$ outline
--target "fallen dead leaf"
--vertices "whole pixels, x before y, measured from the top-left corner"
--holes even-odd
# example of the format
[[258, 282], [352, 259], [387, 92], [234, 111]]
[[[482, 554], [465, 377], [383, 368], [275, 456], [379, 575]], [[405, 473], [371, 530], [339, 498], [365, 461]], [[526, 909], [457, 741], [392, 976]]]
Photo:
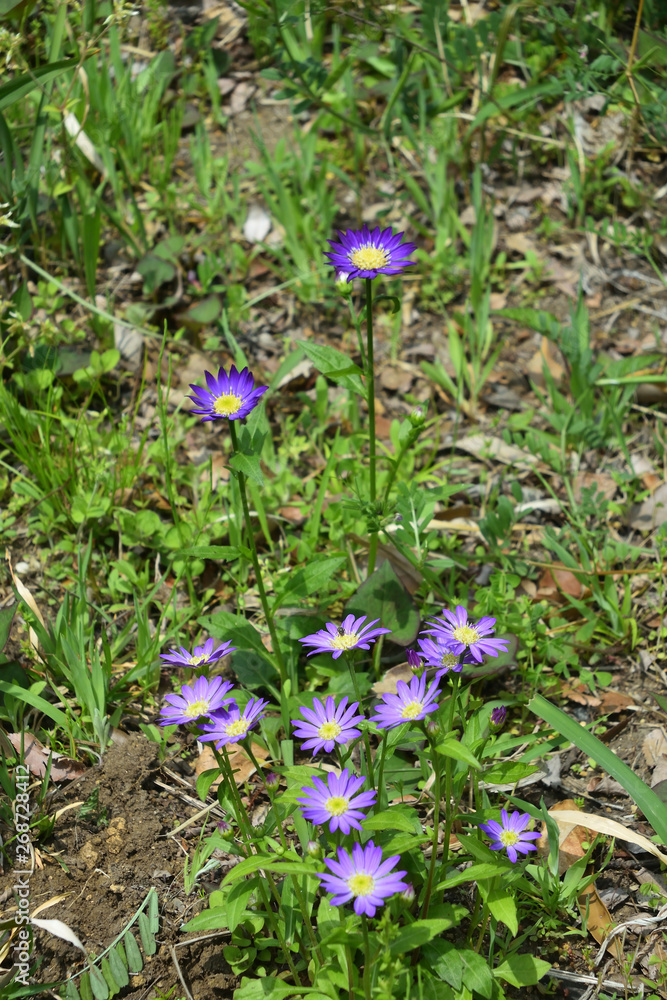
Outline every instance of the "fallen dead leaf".
[[527, 372], [538, 386], [544, 386], [544, 375], [543, 370], [544, 364], [557, 384], [565, 377], [565, 370], [559, 350], [551, 340], [543, 336], [538, 350], [528, 362], [527, 367]]
[[38, 777], [44, 777], [50, 757], [51, 759], [51, 767], [50, 776], [53, 781], [71, 780], [87, 771], [85, 765], [44, 747], [36, 737], [29, 733], [8, 733], [8, 738], [16, 752], [20, 754], [22, 745], [24, 749], [24, 761], [31, 773]]
[[408, 684], [414, 675], [410, 666], [406, 663], [388, 669], [380, 681], [376, 682], [372, 687], [372, 691], [377, 697], [386, 694], [397, 694], [397, 683], [400, 679]]
[[[245, 751], [239, 744], [227, 744], [227, 750], [231, 767], [238, 787], [243, 784], [255, 773], [256, 769], [254, 764]], [[216, 769], [218, 765], [212, 748], [204, 745], [195, 765], [195, 772], [197, 776], [206, 771]], [[252, 742], [252, 751], [259, 762], [267, 761], [269, 755], [268, 751], [258, 744]], [[211, 789], [216, 789], [223, 779], [222, 775], [211, 784]]]
[[608, 473], [603, 472], [581, 471], [574, 476], [573, 487], [574, 497], [577, 502], [581, 502], [582, 489], [590, 489], [591, 486], [595, 485], [598, 493], [602, 493], [606, 499], [611, 500], [615, 494], [617, 489], [617, 484], [613, 477]]
[[580, 599], [582, 595], [582, 586], [580, 580], [569, 570], [557, 568], [544, 570], [538, 582], [536, 600], [546, 599], [552, 601], [564, 602], [564, 595], [570, 596], [576, 599]]
[[567, 828], [579, 823], [589, 830], [636, 844], [667, 865], [667, 855], [661, 851], [647, 838], [640, 834], [628, 829], [619, 823], [608, 818], [566, 808], [559, 810], [554, 806], [549, 812], [560, 826]]
[[531, 467], [539, 463], [538, 456], [507, 443], [501, 438], [496, 438], [477, 433], [460, 439], [455, 442], [456, 448], [478, 457], [492, 459], [501, 463], [518, 467]]
[[[606, 906], [599, 896], [594, 884], [590, 884], [578, 897], [578, 903], [583, 920], [587, 918], [586, 926], [588, 931], [598, 944], [602, 944], [616, 925]], [[620, 964], [623, 964], [623, 952], [620, 940], [616, 937], [610, 944], [609, 949]]]
[[653, 530], [660, 525], [667, 522], [667, 483], [662, 482], [655, 491], [640, 504], [633, 505], [629, 512], [628, 521], [631, 528], [638, 530]]
[[582, 683], [566, 683], [561, 686], [561, 694], [570, 701], [589, 707], [599, 707], [601, 704], [601, 699], [591, 694]]
[[600, 692], [601, 696], [601, 708], [604, 713], [611, 713], [618, 712], [625, 708], [636, 705], [633, 697], [614, 690], [605, 690]]
[[662, 729], [654, 729], [645, 738], [642, 743], [642, 750], [647, 763], [651, 769], [655, 767], [667, 752], [667, 739]]
[[[583, 857], [591, 840], [590, 834], [586, 828], [578, 822], [579, 813], [573, 799], [567, 799], [555, 804], [550, 811], [558, 821], [560, 829], [559, 842], [559, 874], [563, 875], [576, 861]], [[540, 838], [537, 842], [537, 849], [539, 857], [547, 857], [549, 853], [549, 844], [546, 823], [543, 823]], [[567, 814], [570, 822], [562, 822], [558, 817]]]

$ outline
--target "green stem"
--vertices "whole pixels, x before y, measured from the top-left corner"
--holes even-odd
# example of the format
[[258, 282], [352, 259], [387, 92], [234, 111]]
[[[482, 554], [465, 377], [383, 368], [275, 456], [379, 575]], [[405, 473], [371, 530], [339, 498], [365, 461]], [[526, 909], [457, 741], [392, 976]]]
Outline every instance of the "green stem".
[[[289, 852], [289, 846], [283, 828], [276, 801], [265, 780], [264, 773], [251, 749], [250, 740], [246, 740], [243, 745], [255, 767], [264, 785], [265, 790], [270, 800], [280, 841], [285, 852]], [[292, 876], [293, 887], [309, 938], [320, 965], [324, 966], [324, 960], [320, 951], [318, 942], [314, 932], [297, 876]]]
[[[373, 325], [372, 280], [367, 278], [366, 283], [367, 352], [365, 373], [366, 377], [369, 432], [369, 503], [375, 517], [376, 511], [377, 492], [376, 485], [376, 444], [375, 411], [374, 360]], [[368, 576], [374, 572], [378, 543], [378, 535], [377, 530], [371, 530], [368, 565]]]
[[441, 782], [440, 759], [432, 747], [431, 751], [433, 760], [433, 765], [435, 774], [434, 791], [434, 806], [432, 852], [430, 862], [425, 896], [422, 913], [422, 919], [426, 919], [428, 912], [433, 888], [435, 871], [437, 860], [438, 836], [440, 816]]
[[[348, 1000], [354, 1000], [354, 982], [352, 956], [349, 944], [345, 944], [345, 952], [347, 968], [348, 988]], [[346, 918], [342, 907], [338, 907], [340, 921], [341, 925], [345, 926]]]
[[[450, 757], [445, 757], [445, 824], [442, 859], [438, 881], [441, 881], [444, 877], [448, 860], [451, 833], [454, 817], [454, 811], [452, 803], [453, 763]], [[459, 674], [454, 674], [452, 678], [452, 688], [447, 727], [448, 736], [452, 731], [460, 680]]]
[[383, 777], [388, 739], [388, 730], [382, 730], [381, 740], [382, 739], [380, 751], [380, 759], [377, 783], [378, 795], [377, 808], [381, 810], [387, 807], [387, 790], [383, 783]]
[[[373, 790], [376, 786], [375, 783], [374, 770], [368, 733], [364, 727], [363, 732], [363, 737], [367, 763], [368, 774]], [[345, 656], [355, 693], [355, 696], [361, 707], [362, 699], [354, 666], [351, 656]]]
[[372, 964], [367, 919], [366, 915], [362, 914], [361, 918], [365, 957], [363, 975], [363, 988], [365, 1000], [372, 1000], [371, 973]]
[[[213, 751], [221, 771], [225, 776], [230, 793], [234, 803], [235, 817], [241, 834], [248, 857], [255, 853], [251, 828], [247, 814], [242, 803], [230, 764], [226, 746], [222, 746], [222, 753], [214, 747]], [[296, 985], [300, 986], [301, 982], [291, 954], [278, 925], [261, 878], [258, 884], [259, 891], [272, 931], [279, 943], [286, 962]], [[281, 902], [275, 882], [267, 871], [266, 876], [274, 898], [279, 906]]]
[[[257, 552], [254, 535], [252, 529], [246, 487], [246, 478], [243, 472], [235, 470], [241, 496], [247, 539], [255, 574], [260, 601], [266, 618], [272, 643], [273, 651], [279, 670], [282, 686], [287, 679], [286, 670], [272, 614], [270, 610], [263, 581], [262, 571]], [[230, 420], [229, 425], [233, 451], [238, 454], [238, 437], [234, 421]]]

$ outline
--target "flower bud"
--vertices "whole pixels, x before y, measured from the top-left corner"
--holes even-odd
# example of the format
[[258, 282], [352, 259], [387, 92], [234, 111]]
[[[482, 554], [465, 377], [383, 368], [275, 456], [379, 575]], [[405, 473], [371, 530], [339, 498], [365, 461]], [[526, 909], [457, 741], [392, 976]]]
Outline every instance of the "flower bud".
[[411, 424], [415, 428], [420, 428], [426, 423], [426, 417], [424, 411], [419, 405], [411, 411], [408, 418]]
[[416, 895], [413, 885], [411, 883], [407, 883], [406, 888], [401, 892], [399, 897], [403, 902], [409, 906], [415, 901]]
[[426, 730], [429, 735], [432, 736], [438, 733], [440, 728], [438, 722], [434, 719], [429, 719], [426, 724]]
[[407, 661], [412, 670], [415, 671], [422, 669], [422, 662], [421, 658], [416, 650], [409, 648], [406, 652]]
[[490, 717], [490, 725], [493, 730], [497, 731], [501, 729], [505, 723], [507, 713], [506, 706], [502, 705], [492, 710]]
[[280, 779], [278, 775], [274, 772], [270, 772], [264, 776], [264, 781], [267, 788], [270, 793], [275, 793], [278, 788]]
[[348, 282], [349, 272], [339, 270], [337, 272], [335, 281], [337, 289], [343, 294], [348, 295], [351, 293], [352, 289], [351, 283]]
[[312, 858], [317, 860], [321, 859], [323, 855], [323, 851], [321, 845], [317, 842], [313, 840], [310, 840], [307, 845], [306, 850], [307, 855]]
[[221, 834], [224, 839], [229, 840], [233, 839], [234, 835], [233, 829], [230, 823], [225, 820], [221, 820], [217, 823], [216, 830]]

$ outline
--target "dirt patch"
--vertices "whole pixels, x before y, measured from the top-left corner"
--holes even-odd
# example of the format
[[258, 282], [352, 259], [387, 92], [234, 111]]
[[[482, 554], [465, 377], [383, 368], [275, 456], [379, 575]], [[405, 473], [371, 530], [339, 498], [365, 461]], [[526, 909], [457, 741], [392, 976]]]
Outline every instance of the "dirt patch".
[[[37, 868], [30, 878], [30, 911], [59, 896], [58, 902], [38, 913], [41, 919], [60, 920], [72, 929], [90, 953], [100, 955], [133, 918], [152, 886], [158, 893], [160, 925], [156, 955], [145, 957], [144, 969], [121, 992], [122, 1000], [147, 999], [166, 995], [176, 985], [175, 996], [184, 994], [169, 947], [186, 940], [179, 927], [207, 904], [198, 890], [186, 897], [183, 884], [183, 864], [187, 843], [167, 836], [175, 827], [197, 812], [196, 800], [189, 802], [159, 764], [157, 748], [142, 735], [122, 736], [108, 748], [100, 764], [53, 796], [49, 809], [51, 814], [69, 807], [58, 816], [52, 836], [36, 845]], [[186, 984], [197, 1000], [228, 1000], [239, 982], [223, 959], [220, 938], [177, 949], [178, 961]], [[60, 981], [84, 968], [84, 954], [67, 942], [36, 928], [33, 956], [42, 959], [33, 982], [42, 983]], [[0, 879], [0, 895], [10, 903], [14, 875], [10, 869]], [[97, 806], [82, 819], [81, 805], [97, 793]], [[183, 837], [200, 835], [201, 821], [183, 832]], [[173, 786], [173, 794], [161, 787], [157, 782]], [[14, 906], [10, 904], [4, 915], [11, 918]]]

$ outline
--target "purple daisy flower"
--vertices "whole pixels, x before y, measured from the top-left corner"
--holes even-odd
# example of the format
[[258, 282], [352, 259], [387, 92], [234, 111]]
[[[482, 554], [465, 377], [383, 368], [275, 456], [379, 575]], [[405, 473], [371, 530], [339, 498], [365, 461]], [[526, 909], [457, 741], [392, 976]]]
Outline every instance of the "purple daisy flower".
[[169, 654], [160, 654], [160, 658], [172, 665], [190, 667], [204, 667], [215, 663], [225, 655], [236, 650], [236, 647], [231, 647], [231, 641], [226, 642], [214, 649], [214, 640], [210, 638], [201, 646], [196, 646], [191, 654], [185, 647], [170, 650]]
[[524, 832], [531, 818], [528, 813], [522, 814], [518, 811], [514, 811], [510, 817], [504, 808], [501, 812], [502, 823], [492, 820], [478, 825], [494, 841], [489, 845], [492, 850], [506, 850], [511, 863], [516, 863], [518, 857], [517, 852], [524, 854], [537, 850], [536, 845], [528, 841], [540, 839], [540, 834], [536, 832]]
[[376, 715], [372, 716], [370, 721], [375, 721], [380, 729], [389, 729], [407, 722], [420, 720], [438, 708], [438, 703], [434, 701], [439, 689], [438, 680], [434, 681], [426, 692], [426, 675], [422, 673], [421, 677], [414, 676], [408, 685], [402, 680], [397, 680], [397, 694], [386, 694], [382, 696], [382, 703], [376, 706]]
[[412, 243], [402, 243], [403, 232], [394, 235], [391, 227], [381, 231], [378, 226], [371, 232], [365, 223], [361, 230], [347, 230], [345, 234], [337, 230], [340, 242], [328, 240], [332, 249], [324, 254], [330, 258], [327, 263], [331, 264], [337, 272], [344, 271], [348, 272], [347, 282], [351, 282], [355, 278], [374, 278], [381, 274], [395, 275], [416, 262], [406, 259], [418, 248]]
[[484, 617], [473, 623], [468, 622], [468, 611], [458, 604], [454, 613], [444, 608], [441, 616], [428, 623], [431, 627], [424, 631], [448, 643], [452, 652], [458, 654], [462, 653], [467, 649], [475, 661], [482, 662], [483, 654], [494, 656], [505, 652], [510, 640], [490, 637], [495, 630], [496, 618]]
[[234, 704], [234, 697], [226, 697], [228, 691], [233, 688], [233, 684], [218, 677], [210, 681], [203, 676], [196, 679], [192, 686], [186, 684], [182, 686], [180, 695], [172, 694], [166, 694], [165, 700], [168, 704], [161, 709], [161, 716], [160, 725], [188, 724], [202, 717], [206, 717], [230, 704]]
[[390, 634], [391, 630], [384, 628], [372, 628], [381, 619], [376, 619], [364, 625], [367, 615], [355, 619], [354, 614], [349, 614], [340, 626], [328, 622], [324, 629], [298, 640], [303, 644], [315, 647], [308, 655], [314, 655], [318, 653], [332, 653], [334, 659], [339, 658], [342, 652], [357, 648], [369, 649], [371, 641], [383, 634]]
[[428, 638], [418, 640], [418, 644], [427, 666], [437, 667], [436, 679], [450, 671], [461, 672], [463, 664], [475, 662], [468, 653], [463, 657], [452, 651], [451, 642], [438, 635], [434, 639]]
[[315, 789], [305, 786], [300, 790], [305, 793], [305, 797], [296, 799], [302, 806], [302, 813], [305, 818], [317, 825], [323, 825], [329, 822], [330, 833], [340, 829], [345, 836], [350, 833], [351, 828], [362, 830], [359, 820], [365, 817], [364, 811], [375, 803], [377, 796], [375, 791], [359, 792], [366, 778], [353, 775], [345, 768], [339, 777], [332, 771], [328, 776], [326, 785], [318, 776], [312, 779]]
[[348, 697], [344, 695], [337, 708], [333, 696], [328, 696], [324, 705], [318, 698], [314, 698], [312, 710], [305, 707], [299, 708], [299, 712], [308, 721], [292, 720], [292, 724], [295, 728], [294, 735], [302, 739], [307, 738], [302, 745], [303, 750], [312, 749], [314, 755], [323, 749], [327, 752], [332, 752], [336, 744], [345, 744], [361, 735], [360, 731], [353, 726], [364, 720], [364, 714], [354, 715], [360, 704], [356, 701], [347, 708]]
[[195, 394], [189, 397], [196, 405], [190, 412], [202, 415], [202, 422], [225, 418], [232, 420], [243, 419], [254, 409], [263, 393], [268, 390], [268, 386], [254, 387], [254, 378], [247, 367], [240, 372], [233, 365], [229, 375], [220, 367], [217, 377], [206, 370], [204, 374], [209, 389], [203, 389], [191, 383], [190, 387]]
[[357, 914], [365, 914], [373, 918], [378, 907], [384, 904], [385, 899], [407, 889], [408, 884], [401, 880], [407, 871], [391, 871], [400, 860], [400, 855], [392, 856], [383, 861], [381, 848], [375, 846], [371, 839], [364, 848], [358, 843], [354, 843], [351, 856], [344, 848], [338, 848], [338, 860], [324, 859], [324, 864], [330, 869], [331, 873], [318, 874], [323, 890], [334, 893], [330, 903], [335, 906], [342, 905], [354, 898], [354, 909]]
[[227, 709], [214, 713], [211, 717], [211, 723], [202, 726], [202, 731], [208, 735], [197, 736], [201, 742], [209, 741], [216, 742], [216, 748], [220, 749], [224, 745], [237, 742], [245, 737], [247, 733], [265, 714], [263, 709], [270, 703], [266, 700], [251, 698], [242, 713], [236, 705]]

